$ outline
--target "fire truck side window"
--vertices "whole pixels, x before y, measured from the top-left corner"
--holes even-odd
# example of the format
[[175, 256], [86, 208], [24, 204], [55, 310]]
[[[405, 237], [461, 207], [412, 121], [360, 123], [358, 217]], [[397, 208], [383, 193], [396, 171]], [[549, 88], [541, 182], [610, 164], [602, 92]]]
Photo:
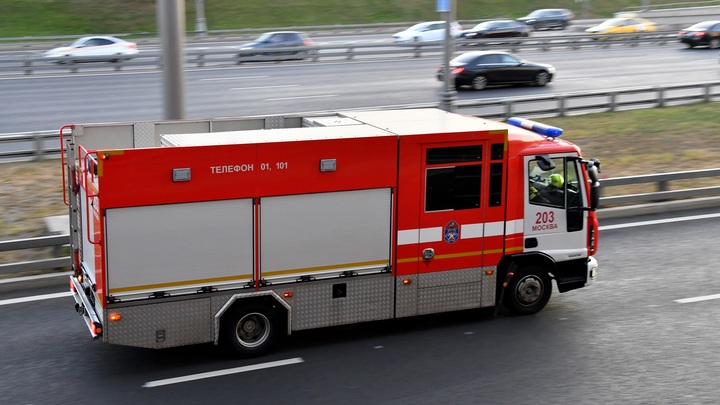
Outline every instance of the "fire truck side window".
[[462, 147], [434, 148], [427, 150], [426, 159], [427, 170], [426, 177], [425, 211], [454, 210], [480, 208], [480, 192], [482, 165], [475, 162], [482, 162], [482, 146], [464, 146]]
[[543, 171], [538, 165], [537, 160], [531, 160], [528, 167], [529, 179], [529, 199], [531, 204], [550, 206], [561, 208], [565, 208], [566, 183], [565, 180], [565, 162], [563, 158], [554, 158], [553, 161], [555, 165], [554, 169], [547, 171]]

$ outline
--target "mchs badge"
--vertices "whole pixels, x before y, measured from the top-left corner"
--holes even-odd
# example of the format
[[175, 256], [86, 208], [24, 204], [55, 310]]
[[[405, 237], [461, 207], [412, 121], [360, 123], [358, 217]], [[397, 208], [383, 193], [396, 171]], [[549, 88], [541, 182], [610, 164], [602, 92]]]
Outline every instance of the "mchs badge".
[[459, 238], [460, 229], [458, 223], [452, 220], [445, 225], [443, 235], [444, 233], [444, 239], [446, 243], [451, 244], [455, 243]]

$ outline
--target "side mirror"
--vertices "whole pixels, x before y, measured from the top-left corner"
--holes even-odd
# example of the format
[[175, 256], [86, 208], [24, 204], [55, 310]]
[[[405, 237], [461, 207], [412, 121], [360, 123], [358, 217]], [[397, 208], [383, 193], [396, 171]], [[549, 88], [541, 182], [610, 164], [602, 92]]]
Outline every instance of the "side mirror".
[[537, 161], [538, 166], [541, 170], [546, 171], [552, 170], [556, 167], [553, 161], [549, 157], [548, 155], [536, 155], [535, 158]]

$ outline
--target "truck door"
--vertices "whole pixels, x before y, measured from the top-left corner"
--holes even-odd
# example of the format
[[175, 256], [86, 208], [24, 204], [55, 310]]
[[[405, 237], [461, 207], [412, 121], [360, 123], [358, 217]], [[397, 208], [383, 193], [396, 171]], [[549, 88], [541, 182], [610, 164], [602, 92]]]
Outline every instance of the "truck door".
[[[420, 213], [420, 238], [419, 242], [420, 256], [425, 258], [425, 264], [420, 264], [419, 273], [429, 273], [461, 269], [480, 268], [482, 263], [484, 213], [483, 194], [483, 157], [488, 142], [472, 142], [423, 145], [423, 161], [421, 166], [424, 189], [419, 195]], [[449, 275], [448, 279], [455, 278]]]
[[587, 206], [579, 163], [575, 155], [552, 155], [546, 157], [554, 164], [554, 168], [547, 170], [541, 169], [543, 156], [528, 156], [524, 158], [527, 181], [525, 194], [524, 251], [541, 251], [550, 255], [557, 261], [564, 261], [587, 256], [587, 213], [581, 207]]

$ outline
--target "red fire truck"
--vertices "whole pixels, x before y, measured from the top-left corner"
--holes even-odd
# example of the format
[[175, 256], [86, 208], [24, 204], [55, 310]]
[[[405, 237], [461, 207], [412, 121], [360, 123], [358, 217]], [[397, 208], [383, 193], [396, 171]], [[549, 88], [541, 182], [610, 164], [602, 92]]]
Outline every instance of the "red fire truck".
[[588, 286], [596, 279], [598, 231], [599, 161], [582, 158], [579, 147], [558, 137], [561, 129], [514, 118], [505, 123], [428, 108], [226, 119], [72, 125], [61, 128], [66, 203], [69, 207], [73, 274], [69, 283], [79, 312], [93, 337], [109, 343], [149, 348], [162, 348], [210, 342], [225, 344], [240, 356], [254, 356], [267, 352], [280, 336], [301, 330], [474, 308], [504, 306], [514, 314], [535, 314], [547, 304], [555, 282], [560, 293]]

